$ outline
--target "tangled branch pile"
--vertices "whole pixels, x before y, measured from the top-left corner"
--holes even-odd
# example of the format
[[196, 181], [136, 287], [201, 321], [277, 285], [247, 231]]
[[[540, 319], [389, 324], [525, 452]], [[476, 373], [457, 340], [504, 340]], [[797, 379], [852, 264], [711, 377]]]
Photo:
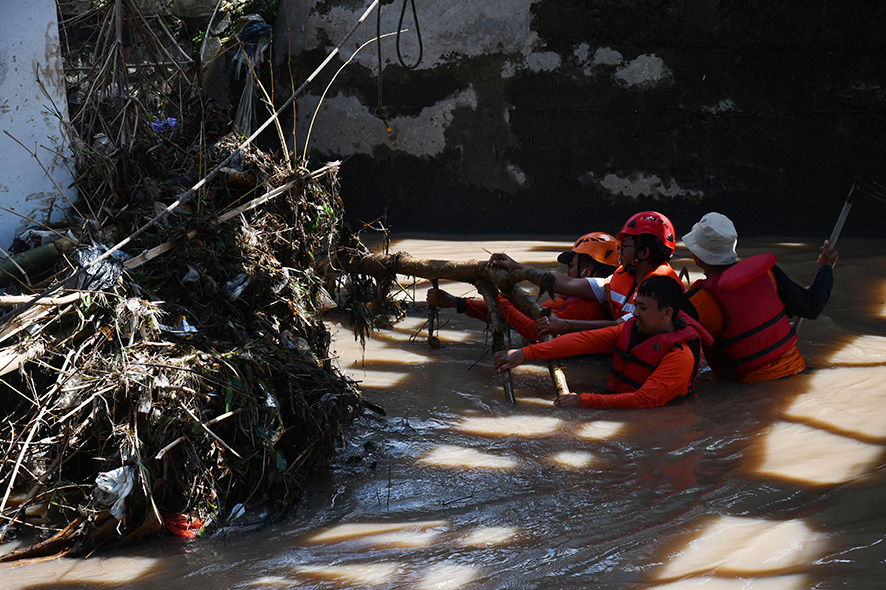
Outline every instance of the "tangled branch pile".
[[[227, 116], [202, 96], [195, 63], [162, 21], [145, 19], [130, 0], [107, 3], [67, 24], [66, 70], [73, 100], [79, 197], [71, 223], [30, 234], [56, 241], [44, 247], [62, 255], [42, 269], [24, 253], [2, 273], [7, 284], [0, 321], [0, 540], [42, 530], [42, 541], [0, 559], [69, 554], [158, 532], [164, 527], [184, 535], [223, 519], [236, 504], [272, 503], [282, 514], [297, 498], [305, 476], [328, 459], [342, 439], [344, 429], [363, 408], [358, 392], [329, 359], [329, 334], [317, 316], [329, 303], [323, 278], [313, 271], [314, 262], [340, 246], [343, 209], [337, 193], [336, 164], [314, 171], [282, 165], [258, 148], [243, 145]], [[75, 25], [95, 32], [77, 45], [70, 33]], [[208, 180], [187, 199], [181, 196], [202, 177]]]

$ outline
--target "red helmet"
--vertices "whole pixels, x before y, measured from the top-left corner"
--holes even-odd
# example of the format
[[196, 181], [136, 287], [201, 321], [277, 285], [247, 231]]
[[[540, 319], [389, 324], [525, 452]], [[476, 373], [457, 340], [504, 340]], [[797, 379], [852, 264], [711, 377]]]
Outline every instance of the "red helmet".
[[572, 247], [570, 252], [565, 252], [558, 257], [558, 261], [564, 264], [568, 264], [575, 253], [584, 254], [588, 255], [596, 261], [602, 264], [615, 267], [618, 267], [618, 253], [620, 246], [618, 241], [612, 236], [603, 232], [591, 232], [577, 239]]
[[629, 218], [617, 235], [619, 241], [623, 241], [625, 235], [638, 236], [644, 234], [650, 234], [659, 239], [666, 248], [673, 254], [675, 247], [675, 231], [671, 222], [665, 215], [654, 211], [645, 211], [636, 214]]

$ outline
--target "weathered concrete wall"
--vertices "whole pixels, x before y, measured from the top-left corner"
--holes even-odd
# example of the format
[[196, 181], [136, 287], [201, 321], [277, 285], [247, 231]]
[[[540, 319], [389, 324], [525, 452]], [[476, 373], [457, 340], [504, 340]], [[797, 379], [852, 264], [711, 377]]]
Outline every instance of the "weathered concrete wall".
[[[410, 71], [398, 63], [394, 37], [383, 38], [383, 105], [389, 109], [390, 135], [376, 116], [378, 73], [375, 43], [360, 51], [332, 84], [311, 128], [308, 152], [315, 161], [343, 158], [342, 189], [350, 215], [368, 221], [386, 212], [389, 225], [397, 230], [583, 233], [597, 228], [615, 232], [628, 214], [650, 207], [669, 214], [682, 234], [705, 211], [718, 210], [734, 218], [742, 234], [828, 235], [855, 175], [886, 182], [883, 154], [886, 137], [886, 70], [882, 62], [886, 45], [886, 2], [866, 0], [851, 3], [678, 0], [568, 2], [564, 0], [453, 1], [417, 4], [423, 47], [421, 65]], [[274, 42], [279, 66], [291, 68], [296, 87], [345, 35], [370, 3], [366, 0], [283, 0]], [[374, 12], [346, 44], [343, 56], [332, 63], [298, 102], [296, 149], [301, 153], [320, 97], [333, 74], [358, 46], [375, 36]], [[879, 235], [886, 207], [859, 201], [845, 231]], [[400, 50], [408, 64], [418, 57], [411, 11], [407, 10]], [[401, 3], [382, 8], [382, 33], [395, 30]], [[278, 92], [291, 87], [285, 75], [278, 74]]]
[[67, 106], [63, 73], [58, 47], [58, 32], [55, 1], [49, 0], [36, 0], [32, 2], [15, 2], [11, 0], [0, 0], [0, 38], [4, 39], [0, 47], [0, 206], [10, 211], [0, 211], [0, 247], [7, 248], [17, 233], [38, 223], [57, 221], [64, 217], [67, 204], [76, 200], [76, 189], [72, 188], [73, 168], [69, 138], [63, 124], [67, 119]]

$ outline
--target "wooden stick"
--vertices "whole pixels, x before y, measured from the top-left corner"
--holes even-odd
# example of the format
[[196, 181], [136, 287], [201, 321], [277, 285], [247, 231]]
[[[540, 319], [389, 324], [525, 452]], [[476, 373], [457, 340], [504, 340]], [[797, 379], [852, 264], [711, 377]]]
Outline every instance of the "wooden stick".
[[[539, 304], [526, 292], [518, 287], [514, 286], [508, 291], [503, 293], [504, 296], [522, 311], [535, 320], [550, 314], [550, 308], [544, 308]], [[558, 398], [565, 393], [569, 393], [569, 389], [567, 384], [566, 379], [558, 360], [554, 359], [548, 362], [548, 367]], [[548, 341], [553, 339], [553, 335], [547, 334], [542, 337], [542, 341]]]
[[56, 297], [45, 297], [34, 300], [33, 296], [25, 295], [0, 295], [0, 306], [18, 305], [24, 303], [30, 303], [35, 306], [59, 306], [68, 304], [78, 300], [88, 294], [87, 292], [74, 292], [67, 295]]
[[[31, 423], [31, 428], [19, 454], [8, 483], [6, 491], [3, 498], [0, 502], [0, 515], [4, 512], [8, 500], [15, 483], [21, 465], [34, 436], [42, 424], [43, 418], [48, 409], [48, 405], [43, 405], [40, 410], [37, 416]], [[0, 531], [0, 542], [4, 541], [6, 531], [10, 530], [10, 527], [6, 527], [3, 531]]]
[[62, 549], [62, 551], [53, 557], [60, 557], [65, 555], [71, 551], [71, 542], [83, 521], [83, 516], [78, 516], [62, 530], [57, 533], [50, 538], [23, 549], [14, 551], [1, 557], [0, 562], [7, 562], [36, 557], [45, 556], [50, 553]]
[[224, 448], [232, 453], [233, 455], [242, 460], [242, 456], [240, 455], [219, 437], [214, 433], [189, 409], [185, 405], [179, 401], [180, 406], [191, 418], [195, 420], [198, 424], [206, 433], [220, 444]]
[[[187, 439], [187, 435], [181, 436], [163, 448], [156, 454], [155, 459], [159, 460], [170, 450], [182, 442]], [[243, 407], [227, 412], [207, 422], [206, 425], [209, 426], [226, 419], [243, 411]]]
[[[294, 186], [303, 179], [299, 178], [271, 190], [241, 206], [228, 210], [220, 215], [211, 223], [216, 226], [259, 206], [284, 193]], [[124, 269], [131, 270], [175, 248], [175, 242], [171, 241], [157, 246], [125, 261], [123, 265]], [[312, 179], [316, 179], [324, 174], [337, 169], [341, 162], [335, 161], [329, 163], [308, 175]], [[197, 229], [186, 232], [185, 237], [192, 240], [199, 233]]]
[[[436, 306], [430, 304], [429, 308], [428, 329], [428, 344], [433, 349], [437, 349], [441, 348], [441, 343], [438, 337], [434, 335], [435, 325], [438, 321], [438, 311]], [[432, 286], [435, 290], [439, 288], [439, 284], [437, 279], [431, 279]]]
[[[492, 349], [493, 353], [504, 350], [506, 350], [504, 343], [504, 334], [507, 324], [501, 315], [497, 300], [497, 290], [494, 285], [489, 279], [485, 279], [480, 284], [478, 289], [483, 296], [487, 305], [489, 322], [492, 330]], [[516, 403], [513, 391], [513, 387], [510, 369], [501, 372], [504, 394], [506, 401], [512, 404]]]

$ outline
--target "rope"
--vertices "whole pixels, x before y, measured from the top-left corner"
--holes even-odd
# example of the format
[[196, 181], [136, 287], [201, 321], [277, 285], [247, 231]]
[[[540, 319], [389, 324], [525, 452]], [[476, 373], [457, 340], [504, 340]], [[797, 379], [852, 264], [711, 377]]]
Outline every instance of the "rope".
[[[421, 62], [423, 55], [423, 42], [421, 36], [417, 13], [415, 6], [415, 0], [403, 0], [397, 27], [395, 44], [398, 60], [401, 66], [408, 70], [415, 69]], [[376, 23], [377, 57], [378, 73], [377, 96], [377, 105], [374, 114], [385, 123], [387, 131], [392, 132], [387, 120], [389, 114], [383, 103], [383, 66], [381, 41], [381, 7], [386, 4], [391, 4], [396, 0], [379, 0]], [[401, 33], [405, 31], [402, 27], [407, 7], [407, 2], [411, 3], [419, 50], [418, 58], [414, 64], [410, 65], [405, 62], [401, 52]]]

